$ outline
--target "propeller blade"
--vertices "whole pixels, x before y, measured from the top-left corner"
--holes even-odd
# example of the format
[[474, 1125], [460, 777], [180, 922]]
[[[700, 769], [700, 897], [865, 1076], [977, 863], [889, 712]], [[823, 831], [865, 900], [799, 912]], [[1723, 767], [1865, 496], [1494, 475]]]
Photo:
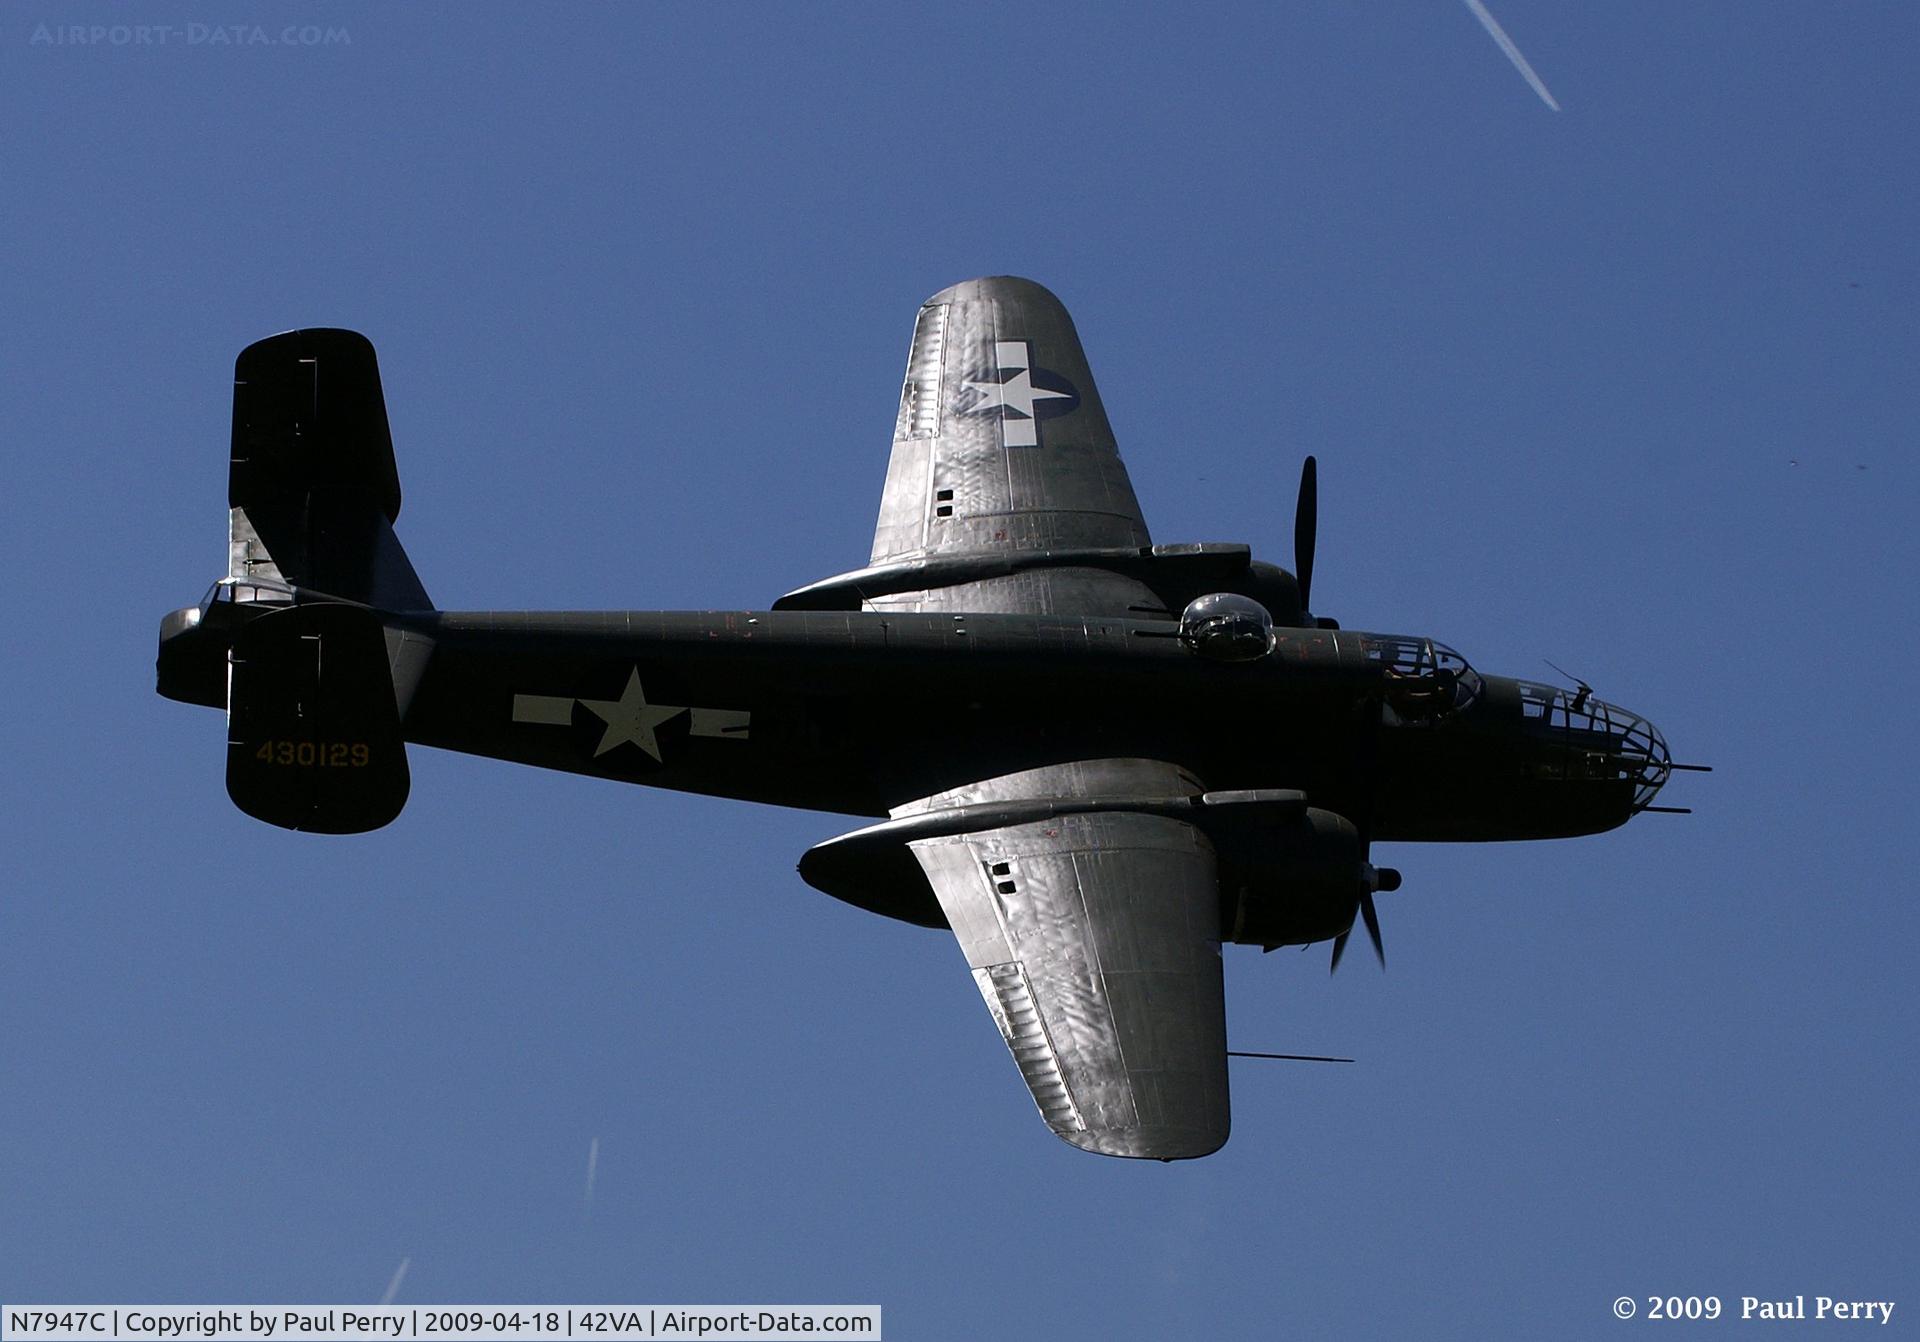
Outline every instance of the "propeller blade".
[[1361, 897], [1360, 910], [1375, 952], [1383, 969], [1386, 965], [1382, 939], [1376, 910], [1371, 892], [1364, 892]]
[[1329, 971], [1330, 975], [1336, 971], [1344, 952], [1350, 934], [1350, 930], [1338, 934], [1334, 942]]
[[1317, 467], [1315, 457], [1309, 454], [1304, 460], [1296, 508], [1295, 529], [1295, 566], [1302, 610], [1311, 611], [1310, 593], [1317, 529]]

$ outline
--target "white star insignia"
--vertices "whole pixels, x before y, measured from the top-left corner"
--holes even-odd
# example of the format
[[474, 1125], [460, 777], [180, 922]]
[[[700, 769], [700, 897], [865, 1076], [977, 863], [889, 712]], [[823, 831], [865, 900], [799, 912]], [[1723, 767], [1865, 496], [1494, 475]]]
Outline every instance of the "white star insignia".
[[1054, 399], [1072, 399], [1073, 393], [1034, 387], [1031, 379], [1032, 361], [1028, 341], [995, 341], [995, 361], [1004, 381], [992, 382], [970, 379], [963, 385], [985, 397], [967, 413], [982, 413], [996, 409], [1001, 411], [1002, 444], [1005, 448], [1038, 446], [1035, 406], [1037, 402]]
[[638, 673], [635, 667], [619, 701], [582, 700], [578, 701], [601, 718], [606, 724], [601, 741], [594, 753], [596, 758], [624, 743], [636, 744], [658, 762], [664, 762], [655, 734], [655, 728], [677, 715], [687, 711], [686, 707], [647, 703]]
[[1027, 418], [1033, 418], [1035, 402], [1046, 399], [1067, 398], [1069, 393], [1032, 387], [1030, 379], [1030, 369], [1022, 367], [1007, 382], [991, 383], [969, 380], [967, 386], [986, 395], [988, 399], [980, 405], [979, 409], [998, 408], [1012, 410]]

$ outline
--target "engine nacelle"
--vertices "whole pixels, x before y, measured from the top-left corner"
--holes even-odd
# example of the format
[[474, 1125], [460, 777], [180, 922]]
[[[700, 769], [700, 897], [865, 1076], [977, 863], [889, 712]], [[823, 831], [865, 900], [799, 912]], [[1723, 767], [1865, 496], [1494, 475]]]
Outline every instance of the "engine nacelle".
[[1218, 863], [1223, 940], [1271, 947], [1329, 939], [1352, 926], [1363, 892], [1398, 888], [1399, 874], [1367, 863], [1356, 826], [1336, 813], [1308, 806], [1301, 791], [1271, 789], [1209, 792], [1199, 795], [1011, 798], [910, 814], [855, 831], [814, 847], [803, 857], [798, 871], [810, 885], [860, 907], [932, 928], [948, 925], [940, 902], [909, 847], [914, 840], [1043, 821], [1084, 812], [1120, 811], [1162, 816], [1200, 829], [1214, 848]]
[[1364, 858], [1357, 828], [1342, 816], [1317, 808], [1307, 808], [1289, 822], [1245, 827], [1213, 835], [1220, 857], [1224, 939], [1269, 948], [1328, 940], [1351, 928], [1363, 893], [1398, 888], [1401, 878], [1393, 869], [1377, 868]]

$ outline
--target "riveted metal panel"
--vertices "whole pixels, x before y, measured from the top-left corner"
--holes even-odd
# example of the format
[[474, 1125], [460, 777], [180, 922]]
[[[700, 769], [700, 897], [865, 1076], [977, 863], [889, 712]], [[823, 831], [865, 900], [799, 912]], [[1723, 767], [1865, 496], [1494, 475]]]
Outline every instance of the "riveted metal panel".
[[1039, 285], [1009, 276], [958, 284], [929, 300], [916, 321], [891, 460], [872, 552], [874, 564], [951, 552], [1149, 545], [1150, 540], [1073, 323], [1060, 301]]
[[[1205, 1155], [1225, 1142], [1229, 1126], [1223, 982], [1219, 948], [1217, 865], [1211, 844], [1195, 826], [1167, 816], [1108, 810], [916, 841], [909, 844], [934, 888], [988, 1006], [1050, 1128], [1077, 1147], [1105, 1154], [1168, 1159]], [[1091, 782], [1148, 789], [1161, 798], [1182, 793], [1196, 781], [1153, 761], [1096, 761], [1033, 771], [941, 795], [943, 805], [1037, 795], [1050, 786], [1083, 787]]]

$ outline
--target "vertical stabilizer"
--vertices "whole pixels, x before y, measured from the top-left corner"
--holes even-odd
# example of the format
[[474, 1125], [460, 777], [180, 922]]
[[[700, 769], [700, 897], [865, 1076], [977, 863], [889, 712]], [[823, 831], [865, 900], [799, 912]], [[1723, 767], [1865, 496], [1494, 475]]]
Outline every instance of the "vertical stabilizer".
[[362, 334], [339, 329], [306, 329], [275, 335], [245, 348], [236, 362], [230, 481], [230, 578], [280, 582], [388, 610], [429, 610], [433, 606], [392, 530], [402, 499], [374, 348]]

